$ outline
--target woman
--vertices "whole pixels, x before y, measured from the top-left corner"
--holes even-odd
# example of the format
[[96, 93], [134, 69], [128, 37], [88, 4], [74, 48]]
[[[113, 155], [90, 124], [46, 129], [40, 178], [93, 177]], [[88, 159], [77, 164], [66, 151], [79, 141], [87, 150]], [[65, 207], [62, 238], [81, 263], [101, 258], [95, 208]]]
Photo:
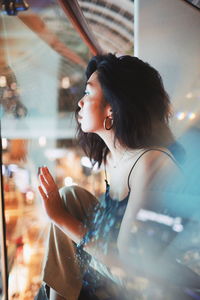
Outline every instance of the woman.
[[[149, 265], [143, 269], [135, 256], [133, 228], [137, 222], [138, 213], [147, 205], [151, 206], [151, 198], [160, 200], [161, 195], [157, 188], [169, 179], [169, 173], [180, 177], [180, 171], [169, 147], [175, 142], [168, 126], [168, 120], [170, 113], [170, 104], [168, 96], [164, 89], [162, 81], [158, 72], [148, 64], [135, 57], [127, 56], [116, 57], [112, 54], [94, 56], [89, 63], [86, 71], [87, 81], [84, 97], [78, 102], [77, 118], [78, 122], [78, 136], [79, 142], [93, 163], [104, 164], [106, 177], [110, 176], [106, 180], [106, 188], [105, 199], [100, 203], [87, 191], [79, 187], [64, 188], [59, 192], [51, 175], [46, 167], [41, 168], [39, 191], [42, 197], [46, 212], [52, 222], [50, 233], [48, 252], [44, 270], [44, 280], [50, 288], [50, 299], [87, 299], [124, 299], [131, 295], [123, 293], [120, 284], [124, 287], [128, 285], [136, 274], [151, 273], [155, 257], [160, 251], [153, 249], [146, 250], [147, 256], [141, 260]], [[118, 283], [113, 287], [111, 282]], [[105, 293], [102, 297], [102, 289]]]

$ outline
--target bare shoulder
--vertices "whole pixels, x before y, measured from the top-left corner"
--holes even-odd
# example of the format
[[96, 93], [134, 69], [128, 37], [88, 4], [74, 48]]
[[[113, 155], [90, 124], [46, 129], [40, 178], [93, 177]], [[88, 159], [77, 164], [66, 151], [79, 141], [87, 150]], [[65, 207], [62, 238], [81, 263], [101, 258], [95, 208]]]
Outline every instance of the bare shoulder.
[[156, 166], [160, 168], [170, 167], [178, 170], [180, 169], [177, 162], [173, 155], [168, 149], [164, 148], [159, 148], [155, 149], [147, 149], [146, 153], [144, 150], [142, 157], [141, 155], [139, 163], [141, 163], [147, 170], [150, 168], [155, 168]]
[[130, 181], [130, 186], [135, 185], [135, 181], [140, 182], [140, 186], [148, 184], [156, 180], [160, 181], [161, 180], [165, 180], [170, 177], [170, 178], [178, 176], [182, 176], [180, 167], [179, 166], [172, 154], [167, 149], [163, 148], [160, 148], [156, 149], [150, 149], [146, 152], [144, 151], [142, 156], [140, 156], [139, 160], [135, 166], [133, 174], [131, 174]]

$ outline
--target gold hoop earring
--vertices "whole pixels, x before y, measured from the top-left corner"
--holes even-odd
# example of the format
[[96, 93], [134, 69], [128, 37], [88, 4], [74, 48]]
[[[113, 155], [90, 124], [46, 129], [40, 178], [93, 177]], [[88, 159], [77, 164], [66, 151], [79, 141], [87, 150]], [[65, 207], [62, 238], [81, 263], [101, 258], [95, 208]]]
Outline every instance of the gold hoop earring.
[[[113, 125], [113, 119], [107, 116], [104, 121], [103, 125], [106, 130], [108, 130], [112, 129]], [[109, 120], [109, 124], [108, 123]], [[110, 126], [108, 125], [110, 124]]]

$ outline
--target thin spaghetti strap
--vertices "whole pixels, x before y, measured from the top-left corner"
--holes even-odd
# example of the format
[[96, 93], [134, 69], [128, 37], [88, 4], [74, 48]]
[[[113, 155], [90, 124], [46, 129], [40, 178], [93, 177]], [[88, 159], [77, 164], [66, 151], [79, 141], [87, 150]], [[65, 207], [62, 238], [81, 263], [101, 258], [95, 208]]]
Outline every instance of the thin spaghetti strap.
[[106, 166], [104, 167], [105, 179], [106, 183], [108, 183], [107, 176]]
[[104, 167], [105, 179], [106, 185], [108, 185], [108, 181], [106, 167], [106, 161], [104, 158]]
[[172, 159], [176, 165], [178, 165], [176, 160], [174, 159], [172, 155], [171, 155], [167, 152], [163, 150], [155, 148], [150, 148], [152, 149], [148, 149], [143, 152], [142, 153], [137, 159], [134, 163], [133, 166], [132, 166], [128, 176], [127, 182], [129, 191], [129, 193], [131, 189], [130, 186], [130, 182], [129, 184], [131, 174], [135, 166], [141, 157], [147, 152], [154, 150], [159, 151], [164, 153]]

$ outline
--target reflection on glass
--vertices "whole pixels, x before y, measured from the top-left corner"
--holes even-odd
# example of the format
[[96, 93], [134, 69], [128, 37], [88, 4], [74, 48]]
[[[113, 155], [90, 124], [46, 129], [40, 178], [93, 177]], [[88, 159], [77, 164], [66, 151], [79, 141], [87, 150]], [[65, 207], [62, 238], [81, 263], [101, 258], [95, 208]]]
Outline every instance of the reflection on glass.
[[[4, 162], [3, 168], [6, 214], [7, 236], [9, 271], [9, 294], [16, 298], [19, 295], [31, 300], [40, 285], [41, 265], [43, 259], [45, 243], [45, 239], [47, 235], [48, 225], [48, 221], [45, 217], [36, 190], [37, 182], [37, 178], [33, 178], [36, 173], [36, 167], [30, 159], [28, 150], [27, 149], [34, 140], [28, 139], [29, 140], [16, 139], [6, 139], [6, 144], [4, 139], [5, 148], [3, 156]], [[81, 165], [81, 152], [71, 147], [66, 150], [59, 148], [54, 149], [42, 146], [37, 153], [38, 156], [40, 151], [45, 153], [46, 161], [47, 165], [54, 163], [55, 173], [54, 171], [58, 186], [77, 184], [85, 186], [93, 192], [100, 194], [102, 190], [101, 184], [95, 187], [92, 180], [90, 169]], [[95, 181], [101, 181], [101, 173], [97, 173]]]
[[[78, 147], [74, 145], [73, 139], [75, 135], [75, 123], [73, 114], [76, 104], [83, 92], [84, 76], [83, 62], [87, 61], [88, 50], [61, 11], [52, 0], [47, 8], [38, 10], [33, 5], [30, 11], [24, 13], [24, 17], [28, 17], [29, 27], [24, 23], [23, 19], [5, 16], [1, 16], [1, 24], [2, 42], [0, 48], [1, 59], [0, 78], [1, 113], [3, 156], [3, 171], [5, 202], [5, 213], [7, 230], [6, 234], [8, 254], [9, 280], [9, 299], [33, 299], [36, 294], [41, 283], [41, 276], [42, 264], [49, 223], [42, 209], [39, 195], [37, 189], [38, 181], [37, 176], [39, 166], [46, 164], [53, 171], [58, 186], [77, 184], [83, 185], [98, 195], [102, 192], [102, 185], [94, 186], [90, 168], [81, 165], [81, 158], [83, 154]], [[42, 33], [47, 35], [41, 37], [40, 29], [31, 27], [34, 23], [34, 16], [41, 18], [48, 30]], [[80, 64], [72, 61], [64, 54], [65, 46], [70, 48], [80, 59]], [[50, 38], [49, 33], [57, 37], [62, 44], [62, 51], [48, 44]], [[58, 36], [62, 25], [67, 34]], [[102, 176], [101, 171], [93, 175], [101, 181]]]
[[[99, 197], [104, 190], [103, 174], [101, 170], [92, 170], [88, 159], [74, 142], [75, 130], [74, 110], [78, 99], [82, 96], [84, 85], [84, 65], [89, 57], [88, 50], [54, 1], [30, 1], [31, 9], [24, 17], [19, 18], [1, 17], [2, 42], [0, 48], [0, 93], [1, 107], [0, 116], [2, 120], [3, 171], [7, 233], [8, 260], [9, 268], [9, 291], [10, 299], [33, 299], [41, 283], [41, 270], [49, 224], [41, 206], [40, 198], [37, 189], [38, 182], [37, 175], [42, 165], [47, 165], [53, 174], [59, 187], [79, 184]], [[132, 8], [133, 2], [130, 1], [131, 8], [120, 9], [119, 3], [101, 6], [102, 0], [95, 4], [88, 1], [79, 1], [84, 13], [100, 44], [107, 51], [117, 51], [125, 53], [132, 53], [133, 46], [131, 41], [133, 37], [132, 25], [133, 19]], [[199, 218], [194, 232], [193, 226], [189, 227], [185, 240], [184, 249], [189, 245], [190, 249], [183, 254], [182, 261], [193, 270], [200, 275], [199, 232]], [[180, 219], [167, 218], [162, 215], [143, 210], [138, 217], [146, 225], [148, 221], [167, 226], [173, 229], [173, 233], [179, 233], [183, 231], [182, 224]], [[187, 120], [189, 125], [196, 120], [198, 113], [196, 105], [187, 114], [179, 102], [177, 109], [176, 119], [180, 126]], [[190, 161], [185, 163], [185, 169], [191, 170], [189, 178], [192, 186], [199, 174], [195, 174]], [[194, 90], [185, 97], [196, 103], [199, 93], [194, 97]], [[69, 49], [75, 54], [73, 62], [67, 54]], [[186, 136], [184, 146], [192, 147]], [[174, 243], [181, 245], [179, 240], [174, 239]], [[152, 237], [153, 229], [148, 231]], [[199, 137], [199, 131], [194, 133]], [[101, 34], [104, 27], [104, 35]]]

